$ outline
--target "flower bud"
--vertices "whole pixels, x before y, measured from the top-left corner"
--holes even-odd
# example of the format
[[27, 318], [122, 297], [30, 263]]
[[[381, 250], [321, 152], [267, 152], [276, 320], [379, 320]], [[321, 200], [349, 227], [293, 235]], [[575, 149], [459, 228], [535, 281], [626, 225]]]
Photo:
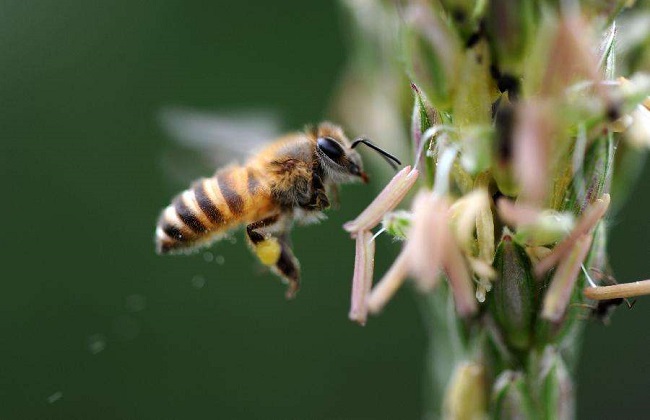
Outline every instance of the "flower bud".
[[650, 111], [644, 106], [639, 105], [632, 111], [631, 115], [632, 119], [630, 127], [628, 128], [627, 137], [631, 144], [639, 148], [643, 147], [646, 148], [650, 147]]
[[487, 391], [487, 386], [483, 366], [475, 362], [470, 362], [466, 361], [458, 363], [455, 368], [445, 394], [443, 410], [443, 418], [448, 420], [459, 419], [477, 420], [484, 419], [486, 415], [487, 401], [486, 395]]
[[541, 389], [539, 390], [540, 394], [541, 409], [542, 413], [541, 418], [562, 420], [567, 419], [572, 419], [574, 411], [573, 390], [573, 385], [567, 368], [556, 349], [551, 347], [547, 347], [544, 352], [540, 365]]
[[573, 178], [569, 189], [565, 192], [562, 204], [562, 209], [578, 214], [582, 213], [586, 208], [604, 194], [610, 190], [611, 179], [614, 160], [614, 140], [613, 135], [606, 134], [596, 138], [584, 154], [584, 158], [580, 157], [581, 160], [574, 162], [574, 166], [582, 168], [577, 172]]
[[535, 418], [532, 398], [528, 387], [521, 372], [516, 372], [508, 370], [503, 372], [496, 378], [492, 394], [492, 417], [496, 419], [528, 419]]
[[411, 121], [411, 131], [414, 150], [414, 167], [422, 167], [422, 163], [427, 166], [425, 170], [427, 185], [432, 185], [435, 170], [431, 159], [425, 159], [426, 152], [425, 150], [428, 146], [429, 138], [434, 137], [425, 135], [433, 127], [438, 125], [441, 121], [439, 113], [434, 109], [429, 100], [424, 93], [415, 83], [411, 83], [411, 87], [414, 93], [414, 104]]
[[545, 319], [557, 323], [561, 322], [564, 316], [572, 294], [574, 286], [580, 274], [580, 269], [590, 248], [592, 239], [591, 235], [582, 235], [576, 242], [566, 257], [560, 261], [544, 297], [542, 316]]
[[530, 344], [535, 313], [535, 283], [531, 270], [531, 264], [528, 256], [523, 248], [513, 241], [510, 235], [506, 233], [503, 237], [497, 249], [495, 257], [494, 264], [498, 277], [494, 283], [492, 292], [488, 297], [490, 310], [495, 320], [500, 327], [506, 342], [511, 346], [517, 349], [526, 349]]
[[412, 214], [407, 211], [400, 210], [398, 211], [390, 212], [385, 215], [382, 221], [382, 227], [387, 234], [391, 235], [394, 239], [401, 240], [405, 240], [407, 236], [407, 233], [411, 225]]
[[573, 215], [569, 213], [561, 213], [549, 210], [541, 212], [535, 221], [531, 224], [523, 225], [518, 228], [514, 238], [518, 243], [530, 246], [540, 246], [552, 244], [561, 240], [570, 233], [574, 226], [575, 222]]
[[425, 94], [415, 83], [411, 83], [411, 87], [414, 93], [414, 105], [412, 113], [412, 121], [411, 131], [415, 146], [416, 156], [418, 155], [421, 146], [422, 134], [431, 127], [440, 123], [440, 117], [437, 111], [433, 107]]

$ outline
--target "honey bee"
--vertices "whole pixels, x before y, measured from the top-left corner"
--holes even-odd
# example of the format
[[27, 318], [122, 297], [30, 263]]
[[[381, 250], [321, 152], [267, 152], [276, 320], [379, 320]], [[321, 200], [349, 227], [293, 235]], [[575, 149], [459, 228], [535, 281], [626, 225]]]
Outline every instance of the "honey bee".
[[245, 224], [247, 242], [261, 263], [268, 267], [287, 284], [286, 298], [293, 298], [300, 287], [300, 266], [292, 250], [289, 235], [293, 223], [306, 224], [316, 222], [324, 217], [323, 211], [330, 207], [330, 195], [335, 193], [338, 184], [360, 181], [367, 184], [369, 178], [364, 170], [361, 157], [354, 147], [364, 144], [381, 154], [394, 168], [401, 161], [364, 138], [359, 138], [351, 142], [340, 127], [327, 121], [317, 126], [279, 138], [254, 155], [244, 165], [231, 165], [217, 171], [214, 176], [197, 180], [187, 189], [173, 199], [172, 203], [163, 210], [158, 221], [155, 235], [156, 249], [159, 254], [180, 253], [191, 251], [209, 245], [240, 225]]

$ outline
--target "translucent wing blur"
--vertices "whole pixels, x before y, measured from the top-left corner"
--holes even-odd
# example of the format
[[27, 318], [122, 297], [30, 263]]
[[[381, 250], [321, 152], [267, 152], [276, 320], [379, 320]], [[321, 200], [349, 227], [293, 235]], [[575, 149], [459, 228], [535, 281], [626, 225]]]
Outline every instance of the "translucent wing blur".
[[281, 127], [280, 118], [273, 112], [259, 110], [230, 113], [218, 113], [178, 107], [166, 107], [159, 112], [159, 121], [164, 131], [175, 143], [162, 154], [162, 165], [166, 173], [174, 180], [185, 183], [202, 176], [210, 176], [218, 168], [234, 162], [242, 162], [258, 149], [281, 135]]

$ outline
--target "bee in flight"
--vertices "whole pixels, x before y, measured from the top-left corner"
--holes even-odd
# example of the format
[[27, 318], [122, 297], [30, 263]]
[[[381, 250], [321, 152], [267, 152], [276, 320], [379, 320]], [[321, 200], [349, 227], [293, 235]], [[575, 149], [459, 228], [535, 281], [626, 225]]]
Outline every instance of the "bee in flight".
[[322, 212], [330, 207], [330, 194], [335, 194], [337, 185], [357, 181], [368, 182], [361, 158], [355, 148], [358, 144], [364, 144], [381, 154], [394, 167], [401, 162], [363, 137], [350, 142], [340, 127], [327, 121], [317, 126], [279, 138], [254, 155], [243, 165], [231, 165], [217, 171], [213, 177], [200, 179], [173, 199], [172, 203], [163, 210], [158, 221], [155, 235], [156, 249], [159, 254], [188, 252], [212, 243], [240, 225], [245, 224], [247, 241], [256, 256], [288, 285], [286, 297], [293, 298], [300, 287], [300, 272], [299, 263], [291, 249], [289, 234], [294, 221], [301, 224], [313, 223], [325, 217]]

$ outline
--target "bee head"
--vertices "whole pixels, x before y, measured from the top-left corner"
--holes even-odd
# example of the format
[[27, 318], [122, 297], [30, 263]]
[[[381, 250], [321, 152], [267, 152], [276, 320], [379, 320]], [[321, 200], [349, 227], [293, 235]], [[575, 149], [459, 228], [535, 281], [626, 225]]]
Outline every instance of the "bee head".
[[329, 123], [321, 123], [315, 131], [317, 153], [324, 171], [331, 180], [337, 183], [352, 182], [360, 180], [366, 184], [369, 180], [368, 176], [363, 170], [363, 163], [360, 154], [354, 149], [359, 144], [364, 144], [370, 147], [379, 153], [395, 168], [394, 162], [401, 164], [398, 159], [386, 152], [376, 146], [368, 140], [364, 138], [357, 139], [351, 143], [345, 135], [340, 127]]
[[327, 178], [336, 183], [345, 183], [359, 181], [368, 182], [367, 174], [363, 170], [363, 163], [360, 155], [357, 151], [352, 149], [349, 141], [340, 127], [329, 123], [321, 123], [315, 131], [316, 153], [318, 157], [322, 168]]

